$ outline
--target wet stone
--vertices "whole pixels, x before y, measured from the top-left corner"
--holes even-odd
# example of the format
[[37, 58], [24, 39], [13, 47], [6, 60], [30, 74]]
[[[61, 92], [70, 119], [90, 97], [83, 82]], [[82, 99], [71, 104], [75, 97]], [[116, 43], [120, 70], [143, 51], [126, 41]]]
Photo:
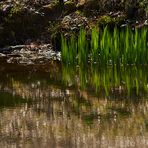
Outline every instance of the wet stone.
[[6, 57], [6, 55], [1, 53], [0, 52], [0, 57]]
[[[36, 46], [30, 45], [32, 46], [27, 46], [19, 50], [17, 50], [17, 49], [8, 54], [7, 53], [8, 60], [7, 58], [7, 63], [11, 63], [26, 64], [28, 65], [33, 64], [39, 64], [48, 62], [50, 60], [60, 60], [61, 58], [61, 54], [62, 53], [58, 52], [52, 50], [52, 46], [50, 44], [46, 44], [44, 45], [40, 45]], [[4, 54], [0, 54], [0, 57], [7, 56]]]

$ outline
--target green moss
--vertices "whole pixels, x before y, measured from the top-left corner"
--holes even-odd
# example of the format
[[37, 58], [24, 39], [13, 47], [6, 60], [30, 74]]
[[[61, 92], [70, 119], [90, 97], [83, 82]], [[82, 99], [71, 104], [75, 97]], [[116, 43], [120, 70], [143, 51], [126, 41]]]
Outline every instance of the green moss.
[[115, 22], [118, 26], [118, 24], [122, 24], [122, 22], [127, 18], [125, 17], [127, 16], [123, 15], [119, 17], [117, 17], [115, 18]]
[[74, 2], [68, 1], [66, 3], [65, 1], [64, 8], [66, 14], [67, 14], [72, 12], [76, 10], [76, 4]]
[[51, 10], [55, 9], [56, 7], [60, 5], [59, 2], [53, 2], [47, 5], [43, 6], [43, 8], [47, 8]]
[[115, 19], [110, 16], [106, 15], [104, 15], [100, 17], [98, 21], [98, 24], [101, 25], [105, 25], [115, 23]]

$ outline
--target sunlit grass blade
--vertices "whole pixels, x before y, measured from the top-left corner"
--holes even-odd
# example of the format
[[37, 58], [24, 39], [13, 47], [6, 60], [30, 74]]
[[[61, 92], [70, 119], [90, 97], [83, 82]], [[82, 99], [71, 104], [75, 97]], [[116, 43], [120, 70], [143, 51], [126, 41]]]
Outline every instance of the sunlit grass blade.
[[88, 59], [87, 43], [86, 32], [85, 30], [81, 28], [80, 31], [78, 38], [78, 63], [81, 64], [86, 63]]
[[68, 63], [69, 59], [68, 54], [68, 47], [66, 38], [62, 35], [61, 36], [61, 52], [62, 62], [67, 63]]
[[[141, 29], [135, 28], [134, 32], [128, 25], [125, 29], [120, 29], [116, 27], [115, 27], [113, 31], [110, 30], [108, 26], [106, 26], [102, 31], [96, 27], [93, 28], [90, 35], [91, 39], [90, 41], [87, 37], [87, 33], [84, 28], [81, 28], [78, 35], [77, 40], [73, 35], [68, 39], [62, 36], [61, 39], [62, 45], [61, 43], [62, 55], [62, 61], [66, 63], [77, 63], [76, 61], [76, 57], [78, 57], [78, 63], [79, 65], [88, 63], [89, 56], [90, 58], [92, 63], [98, 63], [102, 65], [125, 65], [123, 66], [130, 65], [144, 65], [148, 64], [148, 55], [147, 30], [148, 30], [146, 27]], [[90, 49], [87, 48], [90, 47]]]
[[99, 54], [98, 47], [99, 49], [99, 33], [96, 27], [92, 29], [91, 36], [91, 56], [92, 62], [98, 62]]

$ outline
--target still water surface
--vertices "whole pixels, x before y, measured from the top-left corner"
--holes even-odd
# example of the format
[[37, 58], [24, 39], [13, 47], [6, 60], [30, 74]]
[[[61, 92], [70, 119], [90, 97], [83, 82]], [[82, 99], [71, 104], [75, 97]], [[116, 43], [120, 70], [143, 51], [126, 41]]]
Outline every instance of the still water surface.
[[90, 66], [76, 67], [63, 65], [57, 62], [52, 62], [46, 65], [23, 66], [19, 65], [2, 63], [1, 61], [0, 66], [0, 147], [5, 148], [7, 147], [12, 148], [21, 147], [30, 148], [34, 147], [39, 148], [47, 148], [51, 147], [66, 148], [78, 147], [91, 148], [120, 148], [134, 147], [148, 148], [148, 72], [147, 67], [134, 67], [120, 68], [120, 70], [111, 67], [103, 68], [103, 69], [98, 66]]

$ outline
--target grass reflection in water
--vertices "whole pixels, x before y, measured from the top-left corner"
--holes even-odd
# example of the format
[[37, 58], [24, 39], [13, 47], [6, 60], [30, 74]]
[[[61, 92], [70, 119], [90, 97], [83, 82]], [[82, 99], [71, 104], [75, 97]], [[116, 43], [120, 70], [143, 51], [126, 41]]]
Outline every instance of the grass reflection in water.
[[66, 64], [65, 67], [63, 64], [62, 70], [62, 74], [63, 82], [68, 85], [72, 85], [81, 89], [85, 89], [85, 90], [89, 89], [94, 90], [97, 94], [103, 93], [107, 96], [108, 96], [113, 93], [123, 94], [121, 93], [123, 93], [127, 95], [127, 96], [134, 95], [138, 96], [138, 95], [147, 93], [148, 91], [148, 77], [147, 68], [145, 67], [137, 67], [133, 66], [121, 67], [119, 68], [110, 66], [102, 68], [98, 65], [91, 65], [75, 66]]

